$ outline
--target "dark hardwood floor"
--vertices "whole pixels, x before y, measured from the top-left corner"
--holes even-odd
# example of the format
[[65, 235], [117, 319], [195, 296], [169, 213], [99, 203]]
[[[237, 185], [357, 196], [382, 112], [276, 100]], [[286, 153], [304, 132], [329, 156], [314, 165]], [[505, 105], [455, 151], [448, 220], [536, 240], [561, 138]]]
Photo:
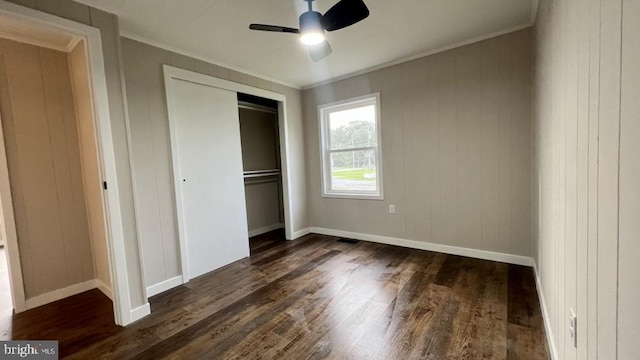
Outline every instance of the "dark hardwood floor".
[[5, 335], [15, 339], [59, 339], [61, 356], [73, 359], [446, 359], [548, 359], [540, 310], [531, 268], [364, 242], [353, 244], [339, 242], [334, 237], [310, 235], [293, 242], [285, 242], [277, 231], [251, 239], [252, 256], [206, 275], [151, 299], [152, 315], [125, 328], [113, 326], [111, 302], [97, 290], [91, 291], [14, 316], [0, 324]]

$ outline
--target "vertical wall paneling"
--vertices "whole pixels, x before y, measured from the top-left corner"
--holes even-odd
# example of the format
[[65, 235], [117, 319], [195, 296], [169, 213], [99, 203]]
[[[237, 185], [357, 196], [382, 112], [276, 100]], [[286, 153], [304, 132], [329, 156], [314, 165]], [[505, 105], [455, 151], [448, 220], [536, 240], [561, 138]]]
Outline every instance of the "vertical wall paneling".
[[640, 24], [637, 20], [640, 16], [640, 1], [623, 0], [622, 17], [621, 121], [620, 156], [620, 203], [618, 283], [618, 295], [617, 354], [619, 359], [630, 359], [638, 356], [637, 346], [640, 335], [640, 317], [637, 312], [640, 307], [640, 284], [638, 277], [640, 265], [636, 258], [640, 252], [640, 223], [637, 218], [640, 213], [640, 192], [638, 188], [640, 181], [640, 122], [638, 118], [640, 111], [640, 42]]
[[463, 48], [457, 53], [455, 62], [456, 70], [456, 87], [458, 91], [455, 97], [456, 104], [457, 144], [458, 159], [457, 164], [458, 190], [458, 225], [459, 229], [458, 236], [461, 243], [473, 248], [481, 248], [481, 235], [482, 209], [482, 138], [476, 134], [482, 134], [482, 122], [476, 115], [481, 113], [481, 104], [480, 100], [481, 94], [478, 90], [481, 85], [480, 81], [481, 69], [480, 52], [481, 44], [475, 44]]
[[580, 34], [577, 30], [577, 3], [573, 1], [558, 2], [541, 2], [536, 26], [535, 103], [534, 117], [535, 137], [535, 175], [539, 180], [538, 186], [534, 188], [534, 198], [540, 199], [532, 213], [539, 215], [534, 243], [539, 280], [541, 284], [540, 295], [547, 307], [548, 336], [551, 341], [552, 352], [561, 358], [575, 358], [575, 351], [568, 327], [570, 310], [578, 311], [576, 304], [576, 244], [578, 204], [582, 204], [578, 198], [578, 188], [587, 184], [586, 178], [578, 178], [578, 95]]
[[[496, 210], [498, 214], [498, 235], [499, 243], [497, 251], [509, 253], [512, 246], [512, 223], [513, 217], [511, 196], [514, 183], [511, 177], [512, 172], [511, 167], [513, 152], [511, 148], [511, 143], [513, 124], [521, 114], [513, 115], [513, 105], [511, 101], [503, 101], [512, 97], [513, 85], [512, 77], [514, 72], [512, 58], [513, 52], [504, 36], [496, 39], [498, 43], [497, 51], [498, 55], [497, 60], [499, 71], [497, 75], [497, 91], [500, 97], [499, 101], [495, 104], [498, 112], [498, 128], [492, 130], [498, 132], [498, 155], [497, 182], [499, 187]], [[511, 39], [515, 43], [517, 39]], [[517, 94], [521, 96], [526, 94]]]
[[[375, 235], [525, 256], [531, 256], [530, 228], [531, 128], [531, 41], [528, 29], [310, 89], [303, 92], [310, 224], [314, 227]], [[321, 174], [317, 112], [318, 105], [369, 94], [380, 92], [381, 100], [382, 143], [384, 167], [384, 201], [355, 200], [323, 198], [320, 185]], [[396, 204], [396, 214], [388, 214], [388, 204]]]
[[[575, 281], [576, 285], [575, 302], [575, 312], [582, 317], [579, 321], [581, 325], [586, 324], [588, 316], [588, 270], [589, 222], [589, 125], [590, 67], [590, 39], [589, 34], [590, 28], [590, 5], [588, 1], [578, 1], [575, 14], [577, 21], [575, 30], [577, 34], [582, 34], [577, 42], [578, 59], [577, 64], [577, 112], [576, 181], [576, 215], [575, 264], [576, 268]], [[587, 326], [579, 326], [577, 330], [577, 350], [574, 355], [578, 359], [588, 359], [588, 339]]]
[[[531, 120], [532, 106], [531, 101], [532, 89], [532, 38], [530, 33], [517, 33], [517, 39], [512, 50], [513, 72], [512, 91], [510, 95], [512, 106], [512, 114], [529, 114], [529, 116], [514, 116], [511, 139], [512, 158], [511, 167], [514, 169], [511, 174], [512, 178], [512, 185], [511, 190], [512, 204], [511, 208], [512, 214], [511, 230], [512, 232], [510, 253], [530, 253], [532, 243], [519, 241], [516, 239], [526, 238], [530, 239], [532, 226], [531, 221], [531, 188], [533, 180], [532, 170], [532, 124]], [[527, 71], [522, 71], [518, 69], [530, 69]]]
[[590, 49], [589, 90], [589, 136], [588, 145], [589, 149], [588, 198], [588, 236], [587, 265], [588, 269], [587, 280], [587, 351], [589, 359], [597, 359], [598, 338], [597, 333], [597, 295], [598, 257], [597, 253], [598, 241], [598, 173], [599, 169], [598, 158], [599, 117], [600, 109], [599, 95], [600, 81], [600, 27], [601, 0], [591, 0], [589, 12], [590, 28], [588, 33], [591, 45]]
[[438, 163], [440, 177], [439, 182], [440, 208], [436, 210], [441, 213], [441, 226], [438, 238], [443, 243], [457, 246], [461, 245], [458, 236], [458, 207], [460, 201], [458, 191], [458, 141], [457, 134], [458, 126], [456, 117], [457, 113], [456, 104], [457, 91], [456, 84], [456, 51], [451, 51], [438, 55], [438, 77], [437, 81], [438, 91], [437, 95], [438, 101], [438, 108], [439, 148], [440, 158]]
[[503, 92], [498, 91], [501, 85], [498, 81], [500, 77], [501, 69], [498, 61], [499, 57], [498, 49], [500, 44], [498, 39], [492, 39], [487, 41], [481, 49], [481, 89], [483, 108], [479, 116], [482, 126], [481, 136], [482, 140], [482, 176], [480, 180], [483, 188], [482, 195], [482, 248], [498, 250], [505, 248], [500, 238], [500, 217], [495, 215], [499, 213], [499, 203], [501, 188], [499, 179], [500, 159], [500, 145], [501, 133], [495, 129], [500, 129], [500, 118], [499, 105], [503, 98]]
[[[402, 73], [402, 79], [401, 79], [403, 99], [402, 98], [403, 116], [403, 133], [408, 134], [408, 129], [412, 129], [414, 126], [423, 127], [415, 113], [411, 105], [414, 97], [413, 92], [413, 82], [410, 76], [414, 74], [415, 67], [411, 66], [407, 66]], [[404, 188], [406, 192], [415, 192], [415, 185], [411, 178], [415, 177], [420, 170], [422, 164], [417, 163], [415, 166], [405, 166]], [[416, 222], [413, 213], [405, 213], [405, 233], [408, 238], [414, 238], [416, 230]], [[403, 158], [408, 154], [413, 152], [413, 141], [403, 141]], [[409, 208], [413, 207], [416, 200], [410, 196], [405, 199], [405, 206]], [[426, 218], [430, 219], [431, 214], [425, 214]], [[430, 179], [423, 177], [428, 184]], [[425, 74], [421, 74], [417, 77], [421, 77]], [[412, 137], [411, 135], [404, 136]]]
[[598, 337], [598, 359], [616, 358], [617, 336], [617, 274], [618, 238], [618, 203], [620, 115], [621, 19], [621, 0], [602, 1], [601, 16], [600, 101], [599, 144], [598, 161], [599, 165], [598, 180], [598, 288], [598, 317], [597, 321]]
[[[638, 198], [633, 196], [637, 191], [637, 145], [638, 141], [636, 100], [638, 92], [636, 57], [638, 29], [635, 21], [625, 21], [639, 14], [636, 1], [567, 1], [541, 1], [535, 31], [536, 43], [534, 120], [535, 134], [535, 175], [541, 182], [533, 197], [540, 197], [532, 213], [541, 215], [535, 231], [534, 248], [540, 284], [540, 296], [546, 300], [551, 342], [559, 359], [609, 359], [634, 357], [628, 352], [640, 330], [637, 320], [637, 281], [631, 282], [626, 271], [637, 270], [627, 256], [637, 253], [627, 240], [638, 235], [637, 222]], [[570, 309], [575, 309], [578, 319], [578, 338], [576, 350], [569, 328]]]

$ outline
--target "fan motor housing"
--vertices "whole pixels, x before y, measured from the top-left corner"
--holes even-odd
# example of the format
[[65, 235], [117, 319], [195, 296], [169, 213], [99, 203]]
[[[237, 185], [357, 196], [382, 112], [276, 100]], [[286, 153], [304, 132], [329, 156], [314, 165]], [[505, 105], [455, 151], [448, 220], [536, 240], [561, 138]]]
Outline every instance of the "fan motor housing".
[[322, 24], [322, 20], [323, 16], [319, 12], [313, 11], [309, 11], [302, 14], [299, 19], [301, 33], [311, 32], [323, 32], [324, 30]]

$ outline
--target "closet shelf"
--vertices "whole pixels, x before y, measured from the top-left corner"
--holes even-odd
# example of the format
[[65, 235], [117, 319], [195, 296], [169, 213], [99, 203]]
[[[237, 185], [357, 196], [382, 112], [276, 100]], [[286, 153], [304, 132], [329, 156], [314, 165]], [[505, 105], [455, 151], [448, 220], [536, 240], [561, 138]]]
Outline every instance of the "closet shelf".
[[245, 179], [250, 178], [254, 178], [270, 176], [275, 176], [280, 175], [280, 170], [278, 169], [269, 169], [271, 170], [267, 170], [247, 171], [243, 172], [243, 176]]

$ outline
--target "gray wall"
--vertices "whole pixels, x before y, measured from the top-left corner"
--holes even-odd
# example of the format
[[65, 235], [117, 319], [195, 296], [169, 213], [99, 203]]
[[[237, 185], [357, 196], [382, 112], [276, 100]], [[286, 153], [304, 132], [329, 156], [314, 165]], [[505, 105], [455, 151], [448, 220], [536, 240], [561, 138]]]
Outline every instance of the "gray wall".
[[176, 212], [173, 196], [173, 190], [169, 131], [162, 65], [166, 64], [207, 75], [280, 93], [287, 96], [287, 130], [290, 140], [289, 145], [291, 180], [290, 189], [293, 202], [293, 232], [308, 228], [306, 193], [306, 185], [300, 91], [181, 55], [132, 40], [123, 37], [122, 41], [132, 143], [133, 147], [132, 152], [138, 219], [147, 287], [180, 275], [181, 271], [179, 260], [179, 244], [177, 235]]
[[[304, 91], [306, 153], [309, 184], [308, 194], [311, 226], [442, 244], [526, 256], [531, 254], [530, 231], [531, 132], [530, 83], [531, 68], [530, 33], [528, 29]], [[381, 93], [381, 118], [385, 201], [322, 198], [321, 165], [319, 145], [317, 106], [376, 92]], [[388, 204], [395, 204], [397, 213], [392, 215], [387, 212]]]
[[[546, 0], [540, 2], [535, 34], [536, 52], [534, 98], [535, 149], [534, 218], [534, 256], [539, 275], [541, 297], [545, 300], [552, 339], [560, 359], [629, 359], [637, 357], [637, 342], [640, 337], [640, 318], [638, 310], [640, 292], [638, 254], [640, 200], [638, 196], [640, 139], [638, 115], [640, 72], [638, 64], [640, 4], [636, 1], [609, 0], [557, 1]], [[572, 307], [578, 315], [578, 348], [574, 348], [568, 327], [569, 311]]]
[[11, 2], [74, 21], [98, 28], [101, 32], [112, 132], [114, 144], [120, 200], [127, 269], [127, 276], [131, 307], [134, 309], [147, 303], [144, 293], [140, 255], [138, 248], [136, 221], [134, 211], [133, 190], [129, 159], [129, 151], [127, 141], [127, 132], [125, 119], [124, 90], [122, 81], [121, 51], [118, 20], [116, 16], [69, 0], [8, 0]]

